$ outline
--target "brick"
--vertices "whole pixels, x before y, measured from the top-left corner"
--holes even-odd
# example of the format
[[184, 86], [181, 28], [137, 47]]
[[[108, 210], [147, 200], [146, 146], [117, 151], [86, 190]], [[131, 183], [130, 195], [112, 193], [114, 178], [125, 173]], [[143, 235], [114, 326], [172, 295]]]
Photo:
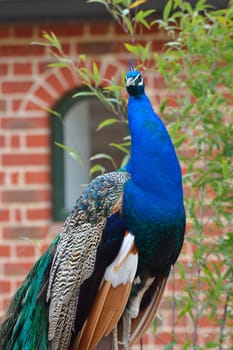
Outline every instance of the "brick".
[[65, 87], [64, 87], [56, 76], [55, 74], [51, 74], [47, 79], [48, 80], [46, 80], [48, 84], [52, 87], [54, 91], [56, 91], [60, 96], [63, 95], [66, 90]]
[[23, 118], [25, 117], [3, 117], [2, 120], [2, 128], [9, 129], [24, 129], [22, 130], [28, 129], [47, 128], [49, 127], [49, 118], [47, 115], [43, 117]]
[[28, 226], [24, 225], [22, 226], [8, 227], [10, 226], [3, 227], [3, 238], [6, 239], [22, 239], [22, 237], [25, 237], [33, 239], [44, 239], [46, 236], [48, 231], [48, 227], [46, 226], [34, 226], [32, 225]]
[[10, 94], [17, 93], [26, 93], [32, 85], [32, 82], [28, 81], [23, 81], [19, 82], [15, 81], [6, 81], [2, 82], [2, 93]]
[[95, 36], [98, 35], [105, 35], [109, 33], [110, 27], [109, 23], [105, 22], [106, 23], [100, 22], [93, 22], [89, 24], [89, 33]]
[[15, 63], [13, 67], [13, 73], [16, 75], [31, 75], [32, 73], [32, 64], [30, 63]]
[[11, 102], [12, 110], [14, 111], [18, 111], [20, 107], [20, 106], [22, 103], [22, 99], [20, 99], [14, 98], [16, 99], [12, 99]]
[[6, 101], [2, 99], [0, 99], [0, 110], [1, 112], [5, 112], [6, 110]]
[[41, 246], [40, 244], [40, 249], [42, 253], [43, 254], [48, 248], [49, 244], [42, 244]]
[[123, 35], [127, 36], [127, 38], [128, 40], [128, 36], [120, 24], [116, 23], [114, 23], [114, 34], [119, 35]]
[[164, 89], [166, 88], [166, 84], [164, 79], [163, 78], [159, 76], [155, 76], [153, 80], [155, 90], [156, 89]]
[[1, 76], [6, 75], [8, 74], [9, 66], [7, 63], [0, 63], [0, 74]]
[[9, 297], [3, 298], [2, 299], [2, 306], [4, 310], [8, 307], [11, 299], [10, 296]]
[[46, 184], [50, 183], [50, 173], [46, 171], [39, 171], [35, 172], [31, 171], [25, 173], [25, 182], [28, 184]]
[[22, 203], [39, 202], [44, 201], [48, 201], [50, 198], [50, 191], [44, 190], [7, 190], [2, 192], [2, 202], [5, 203], [18, 203], [16, 202]]
[[31, 165], [29, 166], [38, 165], [48, 165], [50, 162], [50, 158], [48, 154], [47, 153], [41, 154], [31, 154], [33, 153], [27, 154], [22, 154], [16, 153], [14, 154], [6, 154], [2, 155], [2, 164], [5, 166], [12, 166]]
[[74, 73], [71, 72], [70, 69], [66, 68], [63, 68], [60, 70], [64, 78], [64, 79], [68, 84], [69, 88], [76, 87], [77, 85], [76, 81], [75, 80]]
[[65, 25], [61, 24], [53, 25], [52, 27], [47, 25], [40, 26], [40, 32], [46, 31], [50, 31], [52, 30], [58, 38], [67, 37], [69, 37], [76, 36], [74, 37], [81, 36], [84, 34], [84, 28], [85, 24], [81, 23], [66, 23]]
[[50, 94], [46, 88], [42, 86], [41, 86], [35, 91], [34, 95], [43, 101], [45, 101], [49, 106], [53, 104], [54, 103], [54, 99]]
[[9, 257], [10, 255], [10, 247], [7, 245], [5, 245], [1, 244], [0, 247], [0, 257]]
[[0, 209], [0, 221], [7, 221], [9, 220], [9, 216], [10, 212], [9, 214], [9, 209]]
[[5, 39], [9, 37], [10, 35], [10, 31], [8, 26], [1, 26], [0, 29], [0, 39]]
[[[183, 291], [185, 287], [186, 285], [187, 287], [187, 282], [185, 281], [183, 281], [177, 278], [175, 284], [176, 290], [179, 291]], [[173, 281], [169, 280], [167, 284], [167, 287], [166, 288], [172, 291], [173, 289]]]
[[[140, 37], [139, 38], [142, 36], [145, 36], [149, 34], [150, 36], [153, 32], [154, 34], [155, 35], [156, 35], [158, 31], [158, 29], [156, 30], [155, 24], [153, 27], [149, 28], [147, 28], [141, 25], [138, 25], [136, 29], [136, 37]], [[137, 42], [137, 39], [136, 40]]]
[[35, 56], [39, 56], [44, 54], [45, 53], [45, 49], [43, 46], [35, 45], [23, 45], [17, 44], [19, 45], [1, 45], [0, 48], [0, 56], [3, 57], [17, 57], [21, 56], [22, 57]]
[[22, 212], [21, 208], [15, 208], [13, 212], [14, 214], [14, 221], [18, 222], [22, 221]]
[[156, 40], [152, 42], [151, 48], [152, 52], [156, 52], [163, 51], [165, 43], [167, 43], [163, 40]]
[[0, 294], [6, 293], [10, 293], [11, 289], [11, 283], [8, 281], [0, 280]]
[[47, 220], [51, 219], [51, 210], [47, 208], [42, 209], [38, 209], [34, 208], [32, 209], [28, 209], [27, 212], [27, 219], [30, 220]]
[[21, 278], [17, 276], [15, 279], [14, 277], [15, 289], [18, 289], [22, 284], [24, 280], [24, 278]]
[[106, 41], [96, 42], [92, 41], [94, 42], [89, 42], [81, 43], [76, 45], [76, 49], [77, 53], [84, 52], [85, 52], [86, 55], [102, 55], [106, 53], [106, 54], [112, 51], [113, 52], [117, 52], [118, 45], [119, 47], [119, 52], [122, 53], [122, 45], [118, 44], [114, 42], [110, 42], [106, 43]]
[[29, 25], [18, 25], [13, 27], [13, 33], [14, 37], [19, 38], [32, 38], [33, 34], [33, 26]]
[[[212, 224], [210, 221], [209, 223], [205, 223], [204, 228], [204, 230], [203, 234], [207, 236], [206, 237], [212, 236], [212, 237], [220, 234], [221, 231], [222, 233], [222, 228], [218, 227], [216, 223], [212, 222]], [[226, 227], [225, 228], [226, 230]], [[229, 229], [230, 231], [230, 228]]]
[[[132, 56], [126, 48], [127, 47], [123, 46], [122, 42], [116, 42], [114, 46], [112, 46], [113, 53], [119, 55], [120, 57], [123, 53], [124, 57], [126, 53], [127, 55], [128, 53], [128, 57], [127, 61], [129, 64], [129, 60], [133, 57]], [[127, 66], [127, 71], [128, 69], [128, 68]], [[128, 66], [128, 64], [126, 65]]]
[[24, 246], [16, 246], [16, 255], [19, 257], [33, 257], [35, 256], [35, 252], [36, 246], [34, 245], [26, 245]]
[[[71, 55], [71, 45], [69, 43], [65, 44], [66, 43], [61, 43], [62, 47], [63, 54], [67, 55], [67, 56]], [[53, 54], [55, 54], [56, 56], [56, 54], [60, 55], [60, 52], [54, 48], [53, 49]]]
[[174, 96], [170, 95], [168, 96], [167, 97], [167, 106], [169, 107], [178, 108], [178, 102], [177, 97], [175, 94]]
[[31, 268], [33, 264], [33, 263], [26, 262], [22, 263], [16, 262], [9, 262], [4, 264], [3, 265], [3, 269], [5, 274], [10, 276], [25, 275], [28, 273]]
[[40, 113], [43, 109], [43, 106], [39, 103], [34, 102], [34, 101], [31, 100], [27, 102], [25, 108], [26, 111], [40, 111]]
[[202, 328], [206, 327], [206, 328], [210, 327], [212, 328], [219, 327], [219, 321], [215, 319], [210, 319], [206, 316], [201, 316], [200, 318], [199, 316], [198, 323], [199, 327], [203, 327]]
[[20, 175], [19, 172], [14, 172], [10, 174], [10, 180], [11, 184], [18, 184], [19, 182]]
[[47, 61], [45, 62], [39, 62], [37, 65], [37, 73], [40, 74], [44, 73], [47, 69], [50, 69], [47, 67], [48, 63]]
[[6, 174], [4, 173], [6, 172], [0, 171], [0, 183], [1, 185], [4, 184]]
[[29, 147], [49, 147], [50, 143], [50, 136], [45, 134], [41, 134], [39, 135], [28, 135], [26, 138], [26, 146]]
[[106, 70], [104, 75], [106, 79], [112, 79], [114, 76], [115, 78], [118, 73], [118, 69], [117, 67], [112, 65], [108, 65], [107, 69]]
[[0, 147], [4, 147], [5, 145], [5, 143], [6, 139], [4, 135], [0, 135]]
[[[216, 213], [214, 207], [211, 205], [205, 205], [202, 209], [202, 215], [208, 217], [215, 217]], [[199, 216], [200, 214], [200, 208], [197, 208], [196, 211], [196, 215]]]
[[160, 343], [167, 344], [171, 341], [172, 341], [172, 336], [170, 332], [161, 331], [160, 333], [159, 331], [159, 345]]
[[20, 139], [19, 135], [12, 135], [10, 139], [10, 143], [11, 147], [16, 148], [20, 146]]

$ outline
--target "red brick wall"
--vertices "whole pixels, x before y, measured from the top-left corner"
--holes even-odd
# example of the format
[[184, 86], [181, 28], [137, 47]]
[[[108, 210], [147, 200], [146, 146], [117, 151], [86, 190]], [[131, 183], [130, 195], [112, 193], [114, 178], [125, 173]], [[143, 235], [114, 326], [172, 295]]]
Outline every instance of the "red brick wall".
[[[129, 56], [121, 43], [127, 39], [122, 31], [113, 23], [99, 24], [89, 24], [61, 23], [63, 24], [21, 25], [0, 25], [0, 145], [1, 149], [0, 158], [0, 199], [1, 203], [0, 212], [0, 316], [4, 312], [10, 297], [22, 281], [29, 269], [58, 231], [60, 226], [52, 222], [51, 213], [51, 186], [50, 175], [51, 171], [50, 154], [50, 122], [48, 114], [42, 107], [46, 106], [52, 108], [56, 101], [72, 88], [81, 84], [78, 80], [68, 69], [48, 69], [47, 64], [52, 60], [48, 48], [29, 44], [41, 40], [41, 34], [43, 30], [52, 30], [61, 40], [65, 53], [74, 58], [79, 54], [84, 53], [88, 55], [90, 64], [92, 59], [99, 61], [102, 77], [110, 77], [114, 75], [116, 79], [120, 79], [122, 71], [127, 69]], [[162, 303], [162, 319], [157, 338], [149, 332], [144, 338], [144, 342], [148, 344], [155, 343], [162, 346], [170, 339], [171, 327], [171, 307], [169, 299], [165, 298]], [[150, 79], [147, 75], [147, 90], [156, 105], [165, 94], [164, 86], [159, 76], [154, 76]], [[153, 40], [153, 48], [156, 52], [161, 49], [163, 43], [166, 38], [163, 33], [156, 32], [145, 34], [140, 39]], [[183, 250], [182, 260], [187, 262], [190, 251], [189, 247]], [[171, 286], [166, 290], [166, 296], [171, 295]], [[182, 323], [179, 329], [181, 334], [185, 331]], [[151, 93], [153, 88], [153, 97]]]

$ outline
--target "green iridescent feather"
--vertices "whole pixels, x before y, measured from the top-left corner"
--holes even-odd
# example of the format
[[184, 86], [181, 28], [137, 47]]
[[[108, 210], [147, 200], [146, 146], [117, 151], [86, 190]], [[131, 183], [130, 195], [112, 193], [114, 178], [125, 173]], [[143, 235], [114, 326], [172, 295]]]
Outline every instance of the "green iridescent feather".
[[19, 288], [11, 302], [7, 314], [0, 331], [0, 350], [17, 350], [21, 349], [26, 350], [33, 350], [37, 349], [44, 350], [48, 348], [47, 342], [48, 316], [47, 318], [48, 308], [46, 304], [45, 297], [41, 291], [51, 265], [55, 247], [59, 239], [58, 235], [48, 249], [37, 262], [27, 276], [21, 287]]

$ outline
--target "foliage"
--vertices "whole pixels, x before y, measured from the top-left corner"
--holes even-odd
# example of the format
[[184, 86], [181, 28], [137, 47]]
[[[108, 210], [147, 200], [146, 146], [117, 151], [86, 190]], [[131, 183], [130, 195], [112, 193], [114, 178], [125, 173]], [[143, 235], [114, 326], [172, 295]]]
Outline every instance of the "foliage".
[[[212, 321], [216, 328], [215, 336], [210, 339], [206, 338], [205, 349], [230, 349], [233, 341], [230, 333], [233, 326], [233, 234], [232, 230], [233, 208], [232, 183], [233, 165], [233, 126], [230, 100], [233, 91], [232, 78], [233, 62], [232, 58], [233, 50], [232, 34], [233, 30], [233, 2], [231, 1], [227, 9], [215, 11], [203, 0], [199, 0], [194, 8], [189, 3], [182, 0], [168, 0], [164, 9], [162, 18], [151, 21], [152, 10], [143, 10], [136, 8], [146, 0], [133, 1], [129, 0], [89, 0], [89, 3], [96, 2], [103, 4], [128, 35], [128, 41], [125, 45], [126, 49], [137, 58], [141, 65], [152, 72], [159, 72], [166, 82], [168, 97], [161, 102], [160, 115], [167, 123], [170, 134], [178, 151], [184, 171], [184, 185], [187, 217], [190, 228], [185, 241], [192, 247], [193, 255], [187, 267], [178, 262], [173, 278], [173, 308], [172, 340], [164, 349], [172, 349], [182, 341], [181, 349], [202, 349], [199, 334], [202, 321], [206, 318]], [[122, 94], [122, 82], [104, 80], [100, 75], [98, 65], [94, 62], [90, 70], [85, 65], [86, 57], [82, 54], [75, 64], [63, 52], [59, 41], [53, 33], [44, 33], [44, 44], [53, 48], [57, 59], [51, 66], [56, 67], [71, 67], [89, 90], [77, 93], [74, 98], [92, 95], [97, 97], [117, 116], [100, 123], [99, 129], [121, 122], [125, 123], [126, 100]], [[154, 26], [158, 26], [160, 30], [164, 30], [169, 38], [164, 50], [160, 54], [152, 52], [150, 41], [144, 45], [136, 42], [136, 31], [143, 26], [152, 31]], [[176, 326], [182, 317], [187, 319], [191, 328], [185, 339], [178, 339], [175, 332]], [[129, 139], [120, 144], [113, 145], [127, 154], [129, 147]], [[177, 279], [185, 284], [182, 294], [175, 288]], [[111, 157], [107, 155], [96, 155], [96, 159]], [[211, 234], [211, 230], [215, 229], [215, 235]], [[175, 97], [171, 104], [171, 95]], [[101, 170], [100, 164], [95, 170]]]
[[[175, 128], [175, 134], [184, 135], [184, 141], [180, 143], [181, 151], [181, 158], [187, 171], [184, 177], [184, 182], [189, 194], [186, 198], [186, 205], [188, 217], [192, 224], [191, 229], [186, 239], [193, 245], [194, 252], [192, 262], [187, 270], [179, 263], [179, 277], [186, 282], [185, 294], [175, 302], [179, 311], [178, 318], [188, 315], [192, 322], [193, 332], [192, 338], [187, 340], [187, 346], [199, 349], [199, 329], [201, 321], [205, 318], [213, 319], [219, 327], [214, 340], [206, 341], [206, 348], [224, 349], [227, 345], [227, 340], [232, 343], [231, 330], [233, 319], [233, 297], [232, 293], [233, 279], [233, 251], [231, 243], [233, 235], [230, 231], [233, 217], [232, 177], [233, 169], [232, 157], [233, 153], [233, 130], [232, 115], [229, 105], [233, 89], [231, 76], [233, 68], [232, 55], [232, 48], [233, 10], [232, 3], [228, 10], [207, 11], [207, 6], [204, 1], [199, 1], [194, 9], [186, 2], [169, 0], [164, 10], [163, 18], [158, 21], [159, 27], [165, 29], [171, 40], [167, 44], [167, 49], [162, 55], [154, 54], [157, 70], [164, 76], [169, 90], [174, 92], [178, 98], [176, 107], [170, 108], [165, 108], [164, 112], [168, 120], [172, 121], [171, 129]], [[219, 238], [209, 236], [209, 230], [214, 226], [219, 233]]]

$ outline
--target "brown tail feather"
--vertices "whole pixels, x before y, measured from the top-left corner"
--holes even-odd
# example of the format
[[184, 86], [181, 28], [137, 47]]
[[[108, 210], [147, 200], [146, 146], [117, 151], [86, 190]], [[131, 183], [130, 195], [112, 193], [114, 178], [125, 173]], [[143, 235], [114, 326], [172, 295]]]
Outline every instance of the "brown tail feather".
[[133, 319], [132, 318], [131, 331], [131, 336], [130, 345], [134, 344], [137, 340], [139, 340], [150, 326], [152, 322], [155, 317], [166, 285], [167, 279], [167, 277], [163, 276], [159, 279], [156, 292], [150, 303], [148, 307], [147, 307], [141, 312], [140, 313], [137, 318]]
[[110, 282], [104, 282], [100, 290], [99, 291], [91, 312], [85, 325], [82, 333], [76, 337], [76, 339], [74, 343], [73, 350], [77, 350], [86, 349], [90, 350], [94, 349], [100, 340], [103, 336], [107, 336], [113, 329], [119, 320], [125, 308], [131, 289], [131, 285], [132, 284], [128, 283], [124, 285], [122, 284], [115, 288], [113, 288]]
[[[113, 287], [111, 279], [109, 281], [103, 280], [100, 288], [98, 292], [90, 313], [81, 331], [76, 335], [72, 350], [81, 350], [85, 349], [92, 350], [95, 348], [102, 338], [108, 336], [119, 321], [125, 309], [131, 291], [133, 279], [135, 275], [137, 266], [137, 251], [130, 235], [125, 237], [126, 241], [125, 248], [119, 259], [115, 259], [116, 263], [115, 268], [113, 264], [113, 280], [114, 278], [114, 273], [119, 274], [117, 277], [122, 278], [122, 281], [125, 281], [124, 264], [126, 269], [128, 278], [128, 282], [123, 282]], [[135, 258], [131, 259], [133, 255]]]

